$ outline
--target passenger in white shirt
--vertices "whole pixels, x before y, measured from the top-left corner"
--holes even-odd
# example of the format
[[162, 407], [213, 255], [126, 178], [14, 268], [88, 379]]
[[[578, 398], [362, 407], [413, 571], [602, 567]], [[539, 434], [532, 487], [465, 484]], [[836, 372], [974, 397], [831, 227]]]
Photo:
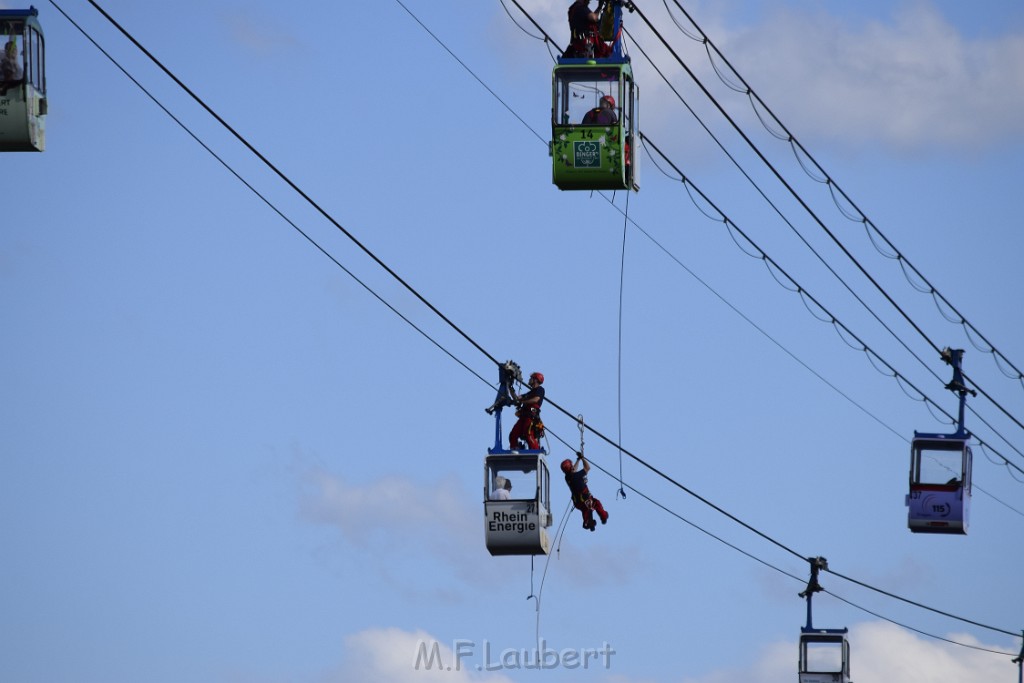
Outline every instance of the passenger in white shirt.
[[512, 486], [511, 481], [503, 477], [499, 476], [495, 478], [495, 489], [490, 495], [491, 500], [509, 500]]

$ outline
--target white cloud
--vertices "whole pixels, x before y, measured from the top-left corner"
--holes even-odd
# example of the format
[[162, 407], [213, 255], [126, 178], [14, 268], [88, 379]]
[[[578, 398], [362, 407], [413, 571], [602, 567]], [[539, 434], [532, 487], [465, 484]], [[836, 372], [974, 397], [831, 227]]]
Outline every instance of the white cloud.
[[[852, 149], [872, 141], [910, 152], [937, 147], [961, 149], [989, 148], [1008, 138], [1024, 139], [1024, 33], [1006, 33], [968, 39], [927, 0], [913, 0], [900, 4], [894, 14], [861, 21], [828, 13], [827, 6], [812, 12], [783, 6], [766, 11], [753, 25], [738, 27], [735, 8], [707, 5], [687, 8], [706, 34], [799, 140], [827, 139]], [[648, 17], [742, 126], [759, 126], [745, 97], [714, 86], [718, 82], [701, 47], [678, 30], [661, 8], [652, 8]], [[678, 125], [680, 103], [635, 47], [630, 45], [644, 97], [644, 121]], [[520, 0], [520, 4], [558, 41], [566, 38], [565, 2], [546, 0]], [[690, 84], [636, 14], [626, 15], [626, 24], [661, 67], [680, 83]], [[518, 40], [515, 49], [534, 49], [529, 41]], [[508, 4], [509, 11], [518, 18], [523, 18], [516, 6]], [[673, 14], [685, 27], [688, 23], [677, 10]]]
[[256, 53], [266, 56], [292, 49], [300, 44], [298, 40], [293, 34], [283, 31], [280, 26], [270, 15], [257, 15], [251, 7], [243, 11], [222, 14], [222, 20], [229, 30], [229, 34], [234, 41]]
[[[405, 567], [411, 557], [418, 563], [433, 559], [454, 574], [452, 586], [467, 584], [487, 586], [496, 565], [507, 568], [518, 558], [491, 557], [485, 549], [482, 504], [470, 497], [454, 476], [432, 482], [414, 481], [406, 477], [389, 476], [363, 486], [354, 485], [339, 476], [319, 468], [311, 468], [304, 473], [300, 502], [301, 514], [310, 521], [338, 529], [344, 541], [366, 552], [360, 554], [364, 561], [375, 563], [378, 575], [389, 577], [393, 567]], [[591, 533], [580, 530], [580, 514], [572, 510], [565, 537], [552, 550], [552, 568], [571, 576], [579, 585], [599, 585], [626, 581], [646, 567], [643, 550], [635, 547], [632, 552], [613, 551], [606, 545], [591, 542], [602, 533]], [[459, 590], [435, 587], [432, 592], [455, 600]], [[556, 508], [554, 524], [549, 531], [554, 536], [563, 508]], [[547, 558], [538, 555], [536, 572], [542, 571]], [[409, 581], [395, 581], [405, 590], [411, 587]], [[569, 498], [567, 492], [557, 499], [559, 506]], [[406, 561], [394, 562], [399, 557]]]
[[483, 514], [471, 505], [466, 493], [453, 477], [437, 482], [417, 482], [405, 477], [386, 477], [364, 486], [353, 485], [341, 477], [318, 468], [306, 472], [300, 499], [301, 510], [306, 519], [338, 529], [344, 541], [366, 551], [360, 555], [366, 561], [375, 563], [381, 576], [390, 577], [390, 567], [405, 565], [394, 561], [398, 558], [406, 560], [412, 557], [437, 561], [454, 571], [456, 578], [473, 583], [482, 581], [487, 575], [485, 563], [487, 555], [483, 545]]
[[784, 10], [771, 14], [763, 24], [730, 35], [710, 37], [795, 135], [831, 136], [851, 146], [875, 140], [908, 150], [932, 146], [972, 147], [989, 145], [1006, 136], [1021, 137], [1024, 128], [1024, 34], [970, 40], [961, 35], [929, 2], [919, 2], [905, 6], [891, 21], [872, 21], [860, 26], [821, 12], [814, 15]]
[[[1011, 680], [1014, 673], [1010, 658], [920, 636], [887, 622], [876, 621], [851, 626], [849, 637], [851, 648], [851, 678], [858, 683], [886, 683], [890, 681], [913, 681], [917, 683], [989, 683], [1002, 680]], [[796, 679], [797, 645], [795, 641], [787, 643], [775, 643], [763, 649], [757, 660], [749, 668], [721, 670], [699, 678], [685, 678], [682, 683], [724, 683], [740, 680], [758, 681], [762, 683], [790, 683]], [[1004, 652], [1004, 647], [983, 644], [968, 634], [948, 634], [948, 638], [957, 642]]]

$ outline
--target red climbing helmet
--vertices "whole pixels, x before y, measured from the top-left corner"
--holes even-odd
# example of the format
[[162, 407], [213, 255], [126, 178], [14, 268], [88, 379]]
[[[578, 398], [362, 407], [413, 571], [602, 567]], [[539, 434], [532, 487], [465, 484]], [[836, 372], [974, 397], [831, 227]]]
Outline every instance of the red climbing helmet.
[[562, 461], [561, 466], [560, 466], [563, 472], [568, 473], [572, 470], [573, 464], [570, 459], [566, 459]]
[[530, 379], [536, 379], [539, 384], [544, 384], [544, 375], [539, 372], [535, 372], [530, 375]]
[[616, 104], [614, 97], [610, 95], [606, 95], [601, 98], [602, 101], [607, 101], [609, 104], [611, 108], [615, 108]]

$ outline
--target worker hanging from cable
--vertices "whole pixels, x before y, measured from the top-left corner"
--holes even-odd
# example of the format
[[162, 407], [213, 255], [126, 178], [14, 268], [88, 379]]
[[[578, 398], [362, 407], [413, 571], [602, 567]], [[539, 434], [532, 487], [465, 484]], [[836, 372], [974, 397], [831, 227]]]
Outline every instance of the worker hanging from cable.
[[[593, 515], [596, 510], [602, 524], [606, 523], [609, 517], [600, 500], [592, 496], [589, 490], [587, 477], [590, 467], [582, 452], [578, 452], [575, 465], [570, 459], [565, 459], [561, 464], [561, 468], [565, 475], [566, 482], [570, 490], [574, 506], [581, 511], [583, 519], [583, 528], [593, 531], [596, 529], [596, 521]], [[576, 469], [582, 463], [582, 469]]]
[[546, 392], [542, 385], [544, 381], [544, 375], [539, 372], [533, 372], [529, 377], [528, 384], [530, 391], [520, 396], [512, 397], [517, 408], [516, 415], [518, 419], [509, 435], [509, 451], [525, 450], [521, 443], [524, 439], [529, 450], [540, 450], [540, 440], [544, 435], [544, 426], [540, 418], [540, 410]]

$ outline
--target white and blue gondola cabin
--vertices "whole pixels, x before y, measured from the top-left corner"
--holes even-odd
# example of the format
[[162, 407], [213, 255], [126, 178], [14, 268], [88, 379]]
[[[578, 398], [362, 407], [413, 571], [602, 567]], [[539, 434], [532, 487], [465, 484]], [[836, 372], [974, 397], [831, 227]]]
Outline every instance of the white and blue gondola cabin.
[[909, 494], [906, 499], [908, 510], [908, 526], [913, 533], [967, 534], [971, 488], [972, 451], [968, 443], [970, 435], [962, 430], [954, 434], [923, 434], [915, 432], [911, 447]]
[[3, 52], [0, 56], [0, 151], [43, 151], [45, 147], [45, 117], [47, 112], [44, 39], [42, 30], [37, 18], [38, 10], [32, 7], [26, 10], [0, 9], [0, 43], [3, 47]]
[[491, 555], [547, 555], [550, 548], [548, 529], [552, 522], [550, 510], [550, 481], [544, 450], [511, 452], [493, 449], [485, 459], [484, 507], [486, 546]]
[[799, 671], [798, 683], [850, 683], [850, 650], [846, 628], [838, 629], [824, 629], [802, 628], [800, 638]]

